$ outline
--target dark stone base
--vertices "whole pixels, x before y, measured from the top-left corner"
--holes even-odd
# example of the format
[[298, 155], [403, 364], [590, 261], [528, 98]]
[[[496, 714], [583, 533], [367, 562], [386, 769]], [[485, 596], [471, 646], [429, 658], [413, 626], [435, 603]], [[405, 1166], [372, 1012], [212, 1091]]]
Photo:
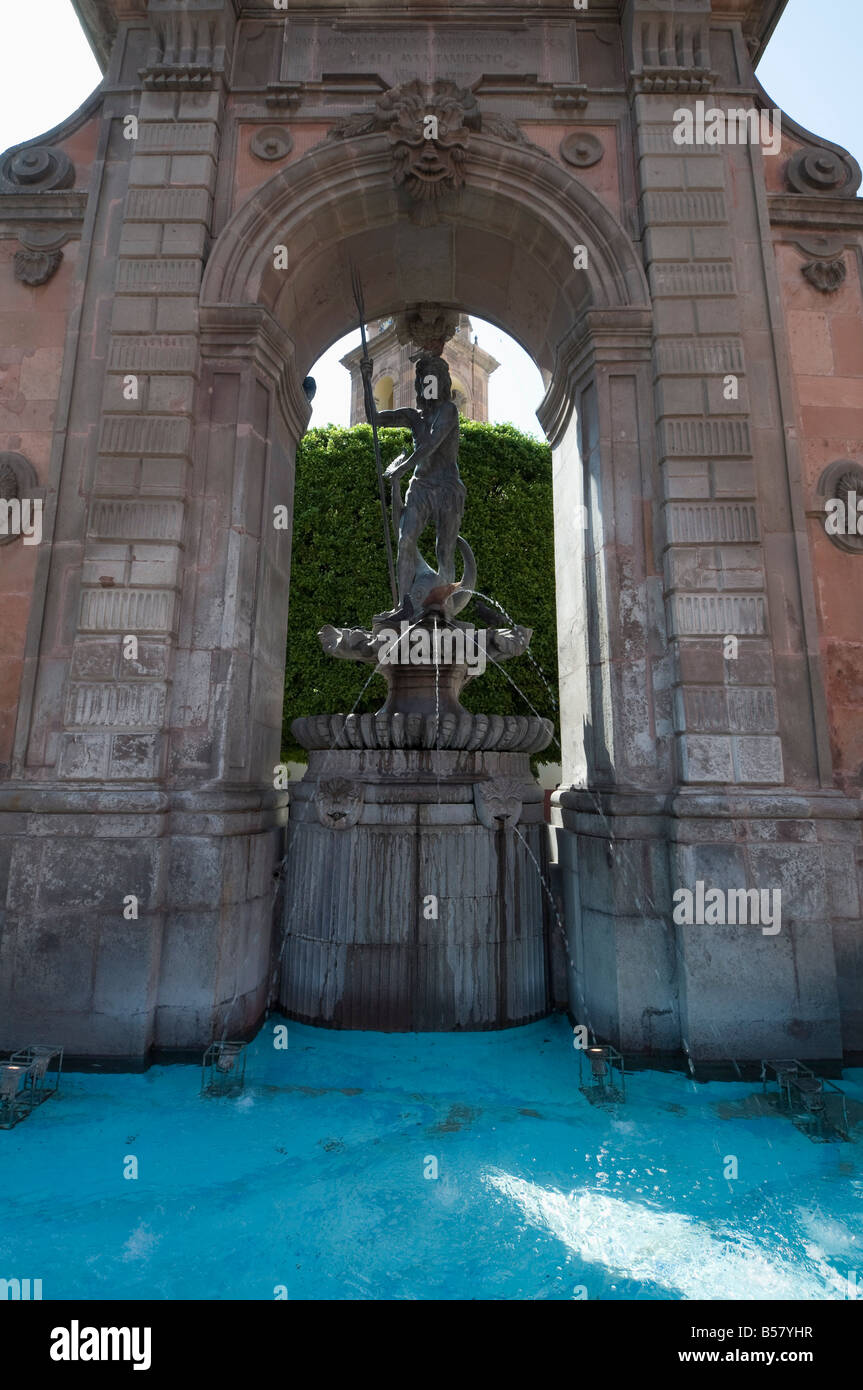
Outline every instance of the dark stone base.
[[531, 853], [545, 873], [546, 856], [542, 793], [531, 776], [527, 754], [372, 750], [312, 753], [307, 774], [292, 792], [279, 1003], [289, 1016], [305, 1023], [348, 1029], [411, 1032], [497, 1029], [530, 1022], [546, 1015], [552, 1006], [551, 963], [545, 892]]

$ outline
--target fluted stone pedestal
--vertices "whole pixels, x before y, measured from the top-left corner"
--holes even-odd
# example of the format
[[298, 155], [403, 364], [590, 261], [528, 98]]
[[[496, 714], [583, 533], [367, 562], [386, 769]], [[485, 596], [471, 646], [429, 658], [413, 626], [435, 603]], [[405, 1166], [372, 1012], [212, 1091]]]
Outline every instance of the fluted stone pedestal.
[[[311, 751], [308, 771], [292, 794], [280, 1000], [287, 1015], [305, 1022], [343, 1028], [416, 1031], [492, 1029], [529, 1022], [550, 1009], [550, 952], [545, 895], [538, 870], [546, 861], [542, 791], [531, 776], [528, 752], [424, 748], [365, 748]], [[480, 720], [489, 739], [489, 717], [468, 715], [468, 722]], [[433, 721], [423, 721], [420, 731], [428, 736]]]

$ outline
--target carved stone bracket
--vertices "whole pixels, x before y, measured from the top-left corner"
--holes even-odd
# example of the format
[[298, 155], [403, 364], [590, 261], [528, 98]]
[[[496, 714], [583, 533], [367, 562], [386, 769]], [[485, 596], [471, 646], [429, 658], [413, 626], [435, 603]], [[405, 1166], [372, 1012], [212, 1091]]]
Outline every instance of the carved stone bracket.
[[567, 112], [582, 111], [588, 106], [588, 87], [583, 84], [573, 84], [562, 87], [558, 87], [553, 94], [552, 103], [553, 109]]
[[794, 243], [807, 259], [806, 263], [801, 266], [801, 272], [813, 286], [823, 293], [830, 293], [837, 291], [847, 279], [847, 268], [844, 258], [844, 242], [839, 238], [820, 235], [795, 237]]
[[19, 282], [35, 287], [43, 285], [55, 274], [63, 258], [62, 250], [32, 250], [25, 247], [15, 251], [14, 262], [14, 276]]
[[626, 26], [632, 87], [636, 93], [700, 94], [712, 89], [718, 75], [711, 69], [709, 16], [701, 3], [684, 0], [678, 4], [652, 3], [648, 0], [634, 0]]
[[521, 814], [523, 802], [523, 785], [514, 779], [499, 777], [475, 783], [473, 789], [475, 809], [480, 823], [488, 829], [512, 828], [516, 825]]
[[364, 788], [361, 782], [343, 778], [321, 779], [318, 785], [313, 799], [317, 817], [321, 825], [328, 829], [343, 830], [352, 827], [358, 822], [363, 807]]
[[29, 145], [9, 152], [0, 162], [0, 192], [42, 192], [69, 188], [73, 184], [75, 175], [74, 165], [64, 151], [51, 146]]
[[716, 73], [696, 66], [674, 67], [644, 68], [641, 73], [633, 74], [633, 83], [635, 91], [649, 94], [660, 93], [699, 94], [710, 90], [716, 81]]
[[18, 235], [20, 249], [16, 251], [14, 259], [14, 275], [18, 281], [33, 286], [43, 285], [53, 276], [63, 259], [62, 247], [69, 239], [69, 232], [62, 230], [58, 231], [53, 227], [38, 227], [29, 226], [21, 229]]
[[150, 0], [149, 9], [152, 28], [152, 41], [145, 66], [138, 70], [143, 87], [149, 90], [210, 90], [214, 85], [216, 76], [225, 71], [236, 17], [232, 5], [222, 5], [221, 0], [196, 0], [193, 6], [187, 0]]
[[446, 344], [456, 333], [459, 321], [459, 312], [430, 302], [408, 306], [404, 313], [397, 315], [394, 324], [398, 341], [405, 346], [414, 345], [424, 352], [440, 355]]
[[267, 83], [267, 92], [264, 103], [271, 108], [293, 110], [299, 107], [301, 101], [302, 83], [298, 82], [279, 81]]
[[803, 274], [815, 288], [824, 293], [832, 293], [840, 289], [847, 277], [847, 267], [843, 258], [836, 260], [813, 260], [803, 265], [802, 270]]

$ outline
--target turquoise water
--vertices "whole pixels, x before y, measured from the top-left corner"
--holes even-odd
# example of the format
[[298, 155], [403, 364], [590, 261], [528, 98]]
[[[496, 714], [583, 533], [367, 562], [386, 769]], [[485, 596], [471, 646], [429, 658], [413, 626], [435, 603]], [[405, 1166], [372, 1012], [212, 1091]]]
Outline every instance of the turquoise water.
[[[14, 1130], [0, 1133], [0, 1277], [42, 1278], [44, 1298], [271, 1299], [280, 1285], [290, 1299], [843, 1299], [863, 1291], [863, 1145], [812, 1143], [783, 1117], [748, 1112], [757, 1084], [695, 1084], [678, 1073], [632, 1074], [623, 1107], [593, 1107], [579, 1092], [578, 1060], [564, 1018], [501, 1033], [403, 1036], [318, 1030], [290, 1023], [288, 1050], [275, 1050], [271, 1019], [248, 1050], [246, 1094], [234, 1099], [201, 1099], [199, 1067], [154, 1068], [143, 1075], [67, 1075], [60, 1093]], [[848, 1071], [842, 1084], [849, 1097], [863, 1103], [863, 1071]], [[138, 1159], [138, 1179], [124, 1179], [127, 1155]], [[738, 1180], [724, 1178], [730, 1156], [737, 1158]]]

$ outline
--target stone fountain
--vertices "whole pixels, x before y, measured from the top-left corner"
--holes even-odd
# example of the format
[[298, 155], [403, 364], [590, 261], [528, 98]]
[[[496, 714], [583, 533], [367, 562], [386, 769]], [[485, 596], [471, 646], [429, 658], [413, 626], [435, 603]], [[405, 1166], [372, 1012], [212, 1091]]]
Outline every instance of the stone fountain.
[[[372, 363], [362, 362], [370, 423], [410, 426], [415, 449], [390, 465], [393, 521], [398, 539], [396, 606], [374, 617], [368, 630], [325, 626], [318, 635], [327, 654], [376, 666], [387, 680], [387, 699], [377, 714], [322, 714], [293, 721], [293, 736], [309, 753], [309, 769], [292, 791], [279, 1003], [288, 1015], [306, 1022], [346, 1028], [410, 1031], [489, 1029], [524, 1023], [548, 1013], [551, 994], [550, 948], [540, 867], [545, 861], [543, 794], [531, 774], [530, 757], [551, 742], [552, 723], [536, 716], [471, 713], [459, 703], [464, 686], [494, 664], [525, 653], [532, 633], [521, 625], [475, 628], [457, 618], [477, 590], [474, 553], [459, 532], [466, 493], [458, 471], [459, 421], [440, 341], [426, 341], [416, 363], [417, 409], [376, 412], [370, 388]], [[428, 523], [435, 527], [436, 570], [418, 552]], [[403, 503], [398, 479], [414, 470]], [[462, 578], [455, 580], [456, 553], [462, 557]]]

